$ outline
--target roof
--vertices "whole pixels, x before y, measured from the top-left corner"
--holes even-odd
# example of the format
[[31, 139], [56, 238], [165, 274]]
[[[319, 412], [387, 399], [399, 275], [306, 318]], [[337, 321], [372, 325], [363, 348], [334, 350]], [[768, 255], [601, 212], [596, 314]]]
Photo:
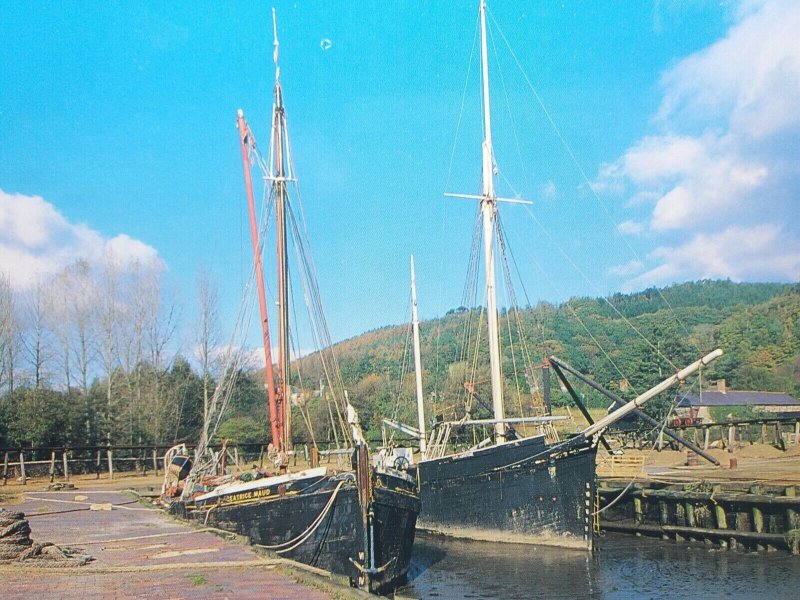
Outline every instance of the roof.
[[700, 406], [775, 406], [800, 407], [800, 401], [783, 392], [737, 391], [720, 392], [716, 391], [705, 391], [700, 394], [688, 394], [678, 402], [677, 407]]

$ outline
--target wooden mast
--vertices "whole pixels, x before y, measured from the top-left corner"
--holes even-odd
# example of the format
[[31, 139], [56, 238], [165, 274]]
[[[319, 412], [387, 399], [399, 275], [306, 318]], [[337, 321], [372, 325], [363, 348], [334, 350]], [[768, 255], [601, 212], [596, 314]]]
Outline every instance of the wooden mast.
[[411, 282], [412, 304], [412, 323], [415, 369], [416, 394], [418, 413], [420, 455], [425, 459], [426, 451], [426, 435], [424, 409], [424, 403], [422, 383], [422, 375], [418, 317], [415, 278], [414, 259], [412, 254], [411, 259]]
[[278, 413], [268, 322], [268, 318], [261, 253], [251, 174], [248, 147], [252, 140], [250, 132], [242, 110], [238, 111], [237, 122], [239, 131], [245, 182], [248, 203], [251, 235], [254, 258], [254, 268], [256, 273], [263, 343], [265, 356], [265, 384], [268, 400], [270, 416], [270, 426], [273, 446], [280, 449], [281, 437], [280, 417]]
[[273, 167], [272, 182], [275, 198], [277, 229], [277, 263], [278, 275], [277, 279], [278, 289], [277, 297], [278, 315], [278, 365], [277, 398], [282, 430], [282, 449], [287, 450], [291, 449], [291, 428], [289, 370], [290, 349], [289, 330], [289, 311], [288, 300], [289, 290], [286, 225], [287, 183], [285, 127], [286, 121], [280, 81], [280, 70], [278, 64], [278, 43], [275, 9], [273, 9], [274, 51], [273, 56], [276, 68], [275, 75], [275, 103], [273, 111]]
[[483, 225], [485, 287], [487, 306], [488, 340], [490, 359], [490, 367], [493, 411], [495, 421], [495, 431], [498, 438], [505, 438], [506, 426], [501, 420], [505, 419], [499, 338], [494, 251], [494, 235], [497, 210], [497, 200], [494, 188], [494, 160], [492, 143], [487, 42], [486, 30], [485, 1], [480, 0], [481, 49], [484, 137], [482, 148], [482, 187], [481, 210]]

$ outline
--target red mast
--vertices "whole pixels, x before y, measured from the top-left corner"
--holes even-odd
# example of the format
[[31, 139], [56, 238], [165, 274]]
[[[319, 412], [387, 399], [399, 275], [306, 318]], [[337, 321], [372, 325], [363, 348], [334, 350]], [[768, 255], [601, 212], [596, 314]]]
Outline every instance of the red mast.
[[269, 406], [271, 434], [273, 446], [279, 449], [283, 449], [281, 432], [283, 428], [278, 410], [270, 342], [266, 299], [263, 270], [261, 258], [258, 228], [249, 159], [248, 145], [252, 140], [249, 128], [244, 118], [243, 111], [239, 109], [237, 121], [240, 137], [245, 183], [249, 209], [250, 225], [260, 309], [262, 332], [266, 366], [265, 371], [265, 383]]

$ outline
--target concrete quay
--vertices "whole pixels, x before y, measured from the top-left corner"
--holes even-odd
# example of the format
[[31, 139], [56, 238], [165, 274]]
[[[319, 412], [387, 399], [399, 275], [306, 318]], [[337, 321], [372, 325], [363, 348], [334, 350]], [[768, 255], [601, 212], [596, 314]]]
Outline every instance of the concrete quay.
[[121, 491], [72, 489], [61, 491], [37, 491], [28, 485], [19, 502], [2, 507], [23, 512], [29, 521], [33, 542], [52, 542], [60, 546], [80, 548], [95, 559], [87, 565], [76, 567], [45, 566], [34, 561], [0, 564], [3, 598], [7, 600], [34, 598], [75, 600], [107, 598], [132, 599], [136, 598], [193, 599], [222, 599], [231, 598], [309, 600], [363, 598], [371, 596], [342, 585], [322, 572], [284, 560], [260, 555], [246, 544], [206, 529], [199, 529], [173, 519], [163, 512], [138, 502], [133, 494]]

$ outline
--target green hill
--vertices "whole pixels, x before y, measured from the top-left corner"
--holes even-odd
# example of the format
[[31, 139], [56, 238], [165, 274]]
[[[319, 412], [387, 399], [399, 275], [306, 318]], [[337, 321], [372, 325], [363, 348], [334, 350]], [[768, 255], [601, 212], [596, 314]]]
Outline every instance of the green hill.
[[[726, 354], [704, 371], [704, 382], [724, 378], [731, 389], [781, 390], [800, 396], [800, 291], [797, 285], [769, 283], [734, 283], [730, 281], [701, 281], [605, 298], [574, 298], [560, 305], [544, 303], [501, 315], [500, 326], [508, 413], [530, 412], [536, 402], [531, 394], [532, 365], [539, 365], [545, 356], [556, 355], [609, 388], [630, 398], [716, 347], [722, 347]], [[376, 433], [382, 416], [396, 416], [415, 423], [413, 398], [413, 361], [410, 354], [408, 326], [380, 328], [335, 345], [345, 384], [367, 427]], [[460, 411], [464, 401], [463, 384], [474, 367], [478, 384], [489, 375], [484, 341], [477, 358], [463, 352], [466, 328], [471, 331], [472, 345], [482, 316], [480, 310], [461, 307], [440, 318], [421, 323], [421, 347], [425, 398], [433, 398], [435, 412]], [[321, 377], [312, 354], [298, 365], [308, 381]], [[671, 401], [664, 397], [648, 408], [653, 414], [664, 413]], [[568, 401], [553, 381], [552, 393], [555, 404]], [[601, 396], [585, 392], [590, 405], [608, 405]], [[489, 397], [487, 386], [477, 384], [479, 394]], [[524, 346], [529, 350], [529, 361], [522, 355]], [[519, 331], [509, 325], [519, 323]], [[409, 372], [401, 383], [401, 373]]]

